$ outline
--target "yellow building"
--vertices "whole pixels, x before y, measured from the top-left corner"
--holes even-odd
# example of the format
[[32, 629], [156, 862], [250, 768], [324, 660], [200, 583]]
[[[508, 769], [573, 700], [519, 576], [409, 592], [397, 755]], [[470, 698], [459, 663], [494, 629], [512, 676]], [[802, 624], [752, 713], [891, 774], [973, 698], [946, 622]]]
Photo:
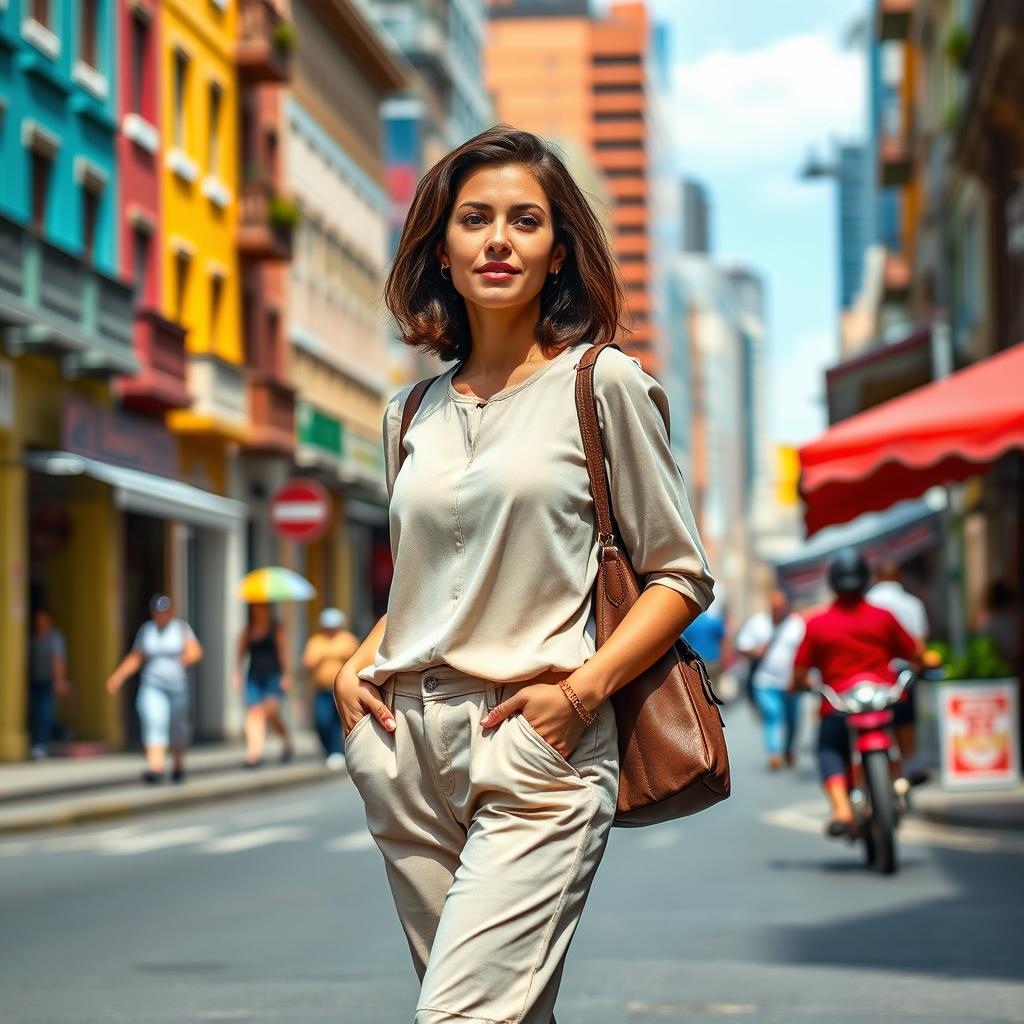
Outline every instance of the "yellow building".
[[163, 241], [163, 312], [168, 318], [182, 324], [188, 332], [188, 384], [193, 406], [169, 415], [169, 425], [180, 434], [220, 441], [245, 441], [246, 415], [238, 256], [238, 168], [239, 81], [234, 55], [238, 30], [236, 4], [194, 3], [189, 0], [164, 0], [160, 58], [160, 123], [163, 145], [161, 225]]

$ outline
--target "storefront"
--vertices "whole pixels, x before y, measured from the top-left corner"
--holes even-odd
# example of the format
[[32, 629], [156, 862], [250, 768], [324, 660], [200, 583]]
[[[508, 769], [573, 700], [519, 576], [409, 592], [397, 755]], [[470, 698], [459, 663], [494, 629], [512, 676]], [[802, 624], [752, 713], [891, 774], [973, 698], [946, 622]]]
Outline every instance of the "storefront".
[[[169, 592], [179, 613], [193, 624], [204, 647], [204, 660], [194, 673], [196, 732], [199, 738], [221, 737], [227, 728], [230, 639], [238, 625], [229, 587], [241, 574], [241, 555], [247, 511], [244, 505], [186, 481], [183, 476], [212, 476], [201, 460], [182, 458], [178, 440], [158, 422], [105, 406], [102, 388], [77, 388], [58, 379], [26, 375], [19, 463], [24, 470], [22, 570], [25, 608], [47, 605], [67, 640], [69, 677], [74, 691], [58, 712], [62, 727], [73, 741], [112, 750], [134, 745], [138, 735], [131, 687], [116, 700], [106, 694], [103, 682], [130, 645], [138, 626], [148, 617], [148, 600], [154, 592]], [[24, 647], [28, 639], [28, 613], [6, 633], [5, 640]], [[23, 679], [7, 676], [3, 687], [23, 686]]]

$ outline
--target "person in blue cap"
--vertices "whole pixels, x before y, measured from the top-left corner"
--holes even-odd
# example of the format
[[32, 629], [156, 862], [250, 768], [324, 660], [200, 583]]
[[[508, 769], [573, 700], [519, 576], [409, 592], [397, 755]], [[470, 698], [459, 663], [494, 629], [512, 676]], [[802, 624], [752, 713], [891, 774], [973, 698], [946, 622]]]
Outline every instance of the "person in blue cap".
[[181, 783], [185, 777], [185, 753], [190, 737], [190, 698], [187, 669], [202, 659], [202, 648], [189, 623], [174, 616], [172, 601], [166, 594], [157, 594], [150, 601], [151, 618], [139, 628], [131, 649], [106, 682], [108, 692], [115, 695], [132, 675], [141, 671], [141, 681], [136, 700], [136, 708], [140, 718], [147, 765], [142, 778], [148, 785], [163, 782], [167, 750], [171, 750], [173, 757], [172, 782]]

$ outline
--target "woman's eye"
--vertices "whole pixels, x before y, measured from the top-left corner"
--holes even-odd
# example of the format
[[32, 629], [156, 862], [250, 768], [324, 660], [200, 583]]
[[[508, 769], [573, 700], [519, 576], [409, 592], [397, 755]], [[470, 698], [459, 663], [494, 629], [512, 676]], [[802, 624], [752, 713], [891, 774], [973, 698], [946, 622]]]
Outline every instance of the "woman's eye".
[[469, 214], [463, 219], [463, 223], [469, 225], [475, 225], [485, 223], [483, 218], [480, 214], [474, 213]]
[[533, 216], [526, 216], [519, 219], [517, 222], [524, 227], [533, 228], [539, 227], [539, 222]]

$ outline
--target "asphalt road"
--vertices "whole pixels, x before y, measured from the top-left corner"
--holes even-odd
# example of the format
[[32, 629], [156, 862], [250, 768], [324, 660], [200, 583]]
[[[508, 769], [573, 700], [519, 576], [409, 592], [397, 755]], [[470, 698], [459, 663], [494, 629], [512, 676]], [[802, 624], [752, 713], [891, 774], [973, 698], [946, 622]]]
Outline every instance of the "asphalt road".
[[[854, 851], [820, 836], [820, 805], [807, 755], [798, 771], [769, 779], [761, 770], [755, 734], [742, 709], [729, 717], [736, 794], [727, 804], [691, 820], [649, 829], [615, 832], [570, 955], [558, 1011], [559, 1024], [712, 1024], [727, 1016], [767, 1024], [855, 1024], [1024, 1022], [1024, 835], [904, 823], [904, 871], [893, 880], [863, 870]], [[0, 840], [0, 1019], [4, 1024], [254, 1022], [396, 1024], [411, 1021], [417, 988], [376, 851], [365, 832], [361, 806], [349, 781], [336, 781], [246, 802], [235, 802], [114, 825]]]

